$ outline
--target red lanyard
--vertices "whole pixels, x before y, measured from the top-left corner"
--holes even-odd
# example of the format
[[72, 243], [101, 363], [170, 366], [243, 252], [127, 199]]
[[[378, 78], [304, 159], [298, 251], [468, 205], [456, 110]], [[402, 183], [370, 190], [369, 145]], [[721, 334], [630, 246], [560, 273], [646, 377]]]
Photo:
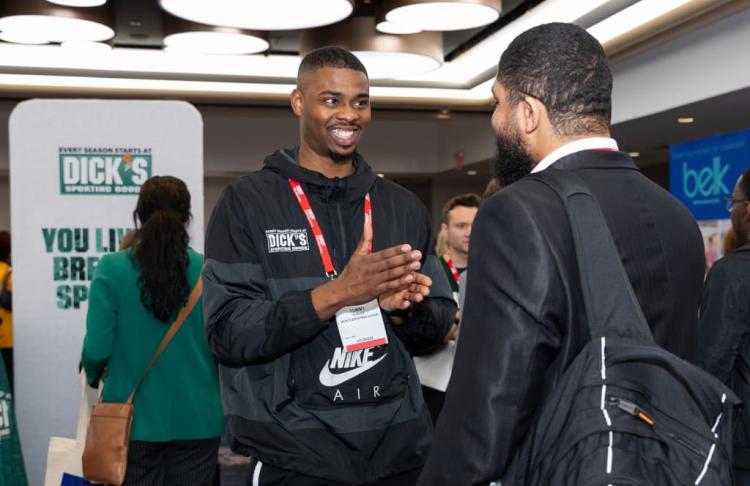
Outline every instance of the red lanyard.
[[450, 253], [445, 253], [443, 257], [447, 264], [451, 272], [456, 283], [456, 284], [460, 284], [460, 275], [452, 260], [452, 259], [449, 254]]
[[[300, 183], [294, 179], [289, 179], [289, 184], [307, 220], [312, 231], [320, 253], [326, 276], [332, 280], [336, 277], [337, 273], [331, 259], [325, 239], [316, 217], [307, 197]], [[369, 193], [364, 197], [364, 218], [365, 224], [372, 224], [372, 216], [371, 201]], [[371, 246], [367, 252], [372, 253]]]

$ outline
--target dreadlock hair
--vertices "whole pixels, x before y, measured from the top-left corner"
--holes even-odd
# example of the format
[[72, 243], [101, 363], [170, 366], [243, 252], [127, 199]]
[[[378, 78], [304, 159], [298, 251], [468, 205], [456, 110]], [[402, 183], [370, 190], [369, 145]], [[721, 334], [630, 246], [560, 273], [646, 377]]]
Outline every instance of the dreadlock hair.
[[[187, 249], [189, 238], [186, 227], [191, 218], [190, 205], [190, 194], [184, 182], [177, 178], [169, 176], [155, 176], [148, 179], [142, 186], [133, 216], [137, 230], [132, 253], [136, 268], [140, 271], [138, 282], [143, 305], [159, 320], [166, 323], [173, 317], [186, 302], [190, 289], [187, 278], [187, 269], [189, 261]], [[138, 220], [142, 226], [138, 229]]]

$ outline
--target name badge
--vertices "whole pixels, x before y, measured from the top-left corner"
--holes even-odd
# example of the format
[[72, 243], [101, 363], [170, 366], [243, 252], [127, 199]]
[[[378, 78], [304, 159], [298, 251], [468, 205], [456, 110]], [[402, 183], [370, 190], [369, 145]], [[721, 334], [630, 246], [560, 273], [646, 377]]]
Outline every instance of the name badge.
[[341, 340], [346, 352], [351, 352], [372, 347], [388, 344], [385, 326], [377, 299], [364, 304], [345, 307], [336, 312], [337, 325]]

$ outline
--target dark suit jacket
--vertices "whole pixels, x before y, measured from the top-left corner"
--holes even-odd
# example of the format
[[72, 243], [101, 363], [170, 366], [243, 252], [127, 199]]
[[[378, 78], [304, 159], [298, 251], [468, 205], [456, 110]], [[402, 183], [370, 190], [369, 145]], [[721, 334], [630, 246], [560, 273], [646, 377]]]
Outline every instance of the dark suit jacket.
[[[572, 236], [562, 202], [550, 188], [532, 180], [532, 175], [498, 192], [481, 207], [473, 226], [465, 304], [456, 359], [431, 453], [418, 486], [459, 485], [485, 485], [501, 476], [533, 421], [536, 409], [589, 338]], [[572, 170], [586, 182], [602, 209], [628, 275], [657, 342], [680, 357], [692, 358], [704, 269], [703, 243], [697, 224], [687, 209], [668, 193], [641, 174], [631, 159], [623, 153], [587, 150], [564, 157], [553, 165], [558, 169]]]

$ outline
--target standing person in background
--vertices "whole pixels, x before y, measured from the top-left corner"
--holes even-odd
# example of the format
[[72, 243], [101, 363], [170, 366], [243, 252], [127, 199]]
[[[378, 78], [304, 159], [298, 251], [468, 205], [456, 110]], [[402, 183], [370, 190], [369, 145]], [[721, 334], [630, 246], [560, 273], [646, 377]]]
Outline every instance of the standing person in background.
[[727, 199], [727, 208], [730, 213], [734, 237], [735, 249], [717, 261], [710, 270], [705, 284], [700, 311], [698, 360], [697, 364], [730, 386], [746, 404], [734, 436], [734, 455], [735, 479], [738, 486], [750, 486], [750, 407], [746, 406], [750, 398], [750, 202], [750, 167], [743, 172], [732, 193]]
[[[467, 193], [451, 198], [445, 205], [442, 212], [441, 234], [445, 234], [445, 249], [441, 256], [440, 262], [450, 284], [455, 303], [459, 304], [459, 285], [467, 265], [470, 237], [472, 224], [481, 202], [480, 196], [473, 193]], [[422, 392], [435, 424], [442, 408], [453, 363], [460, 311], [460, 306], [451, 332], [442, 347], [430, 355], [414, 358], [422, 385]]]
[[12, 294], [11, 242], [11, 234], [7, 231], [0, 231], [0, 350], [5, 367], [11, 391], [14, 389], [13, 346]]
[[[101, 258], [91, 284], [82, 362], [90, 385], [95, 386], [106, 368], [102, 402], [124, 402], [134, 389], [166, 332], [184, 305], [201, 272], [203, 257], [189, 246], [190, 195], [183, 181], [169, 176], [155, 176], [146, 181], [141, 189], [134, 215], [137, 230], [127, 248]], [[184, 485], [212, 486], [217, 469], [219, 440], [224, 428], [216, 364], [207, 344], [204, 332], [202, 305], [199, 301], [146, 376], [135, 396], [133, 420], [124, 486]]]

